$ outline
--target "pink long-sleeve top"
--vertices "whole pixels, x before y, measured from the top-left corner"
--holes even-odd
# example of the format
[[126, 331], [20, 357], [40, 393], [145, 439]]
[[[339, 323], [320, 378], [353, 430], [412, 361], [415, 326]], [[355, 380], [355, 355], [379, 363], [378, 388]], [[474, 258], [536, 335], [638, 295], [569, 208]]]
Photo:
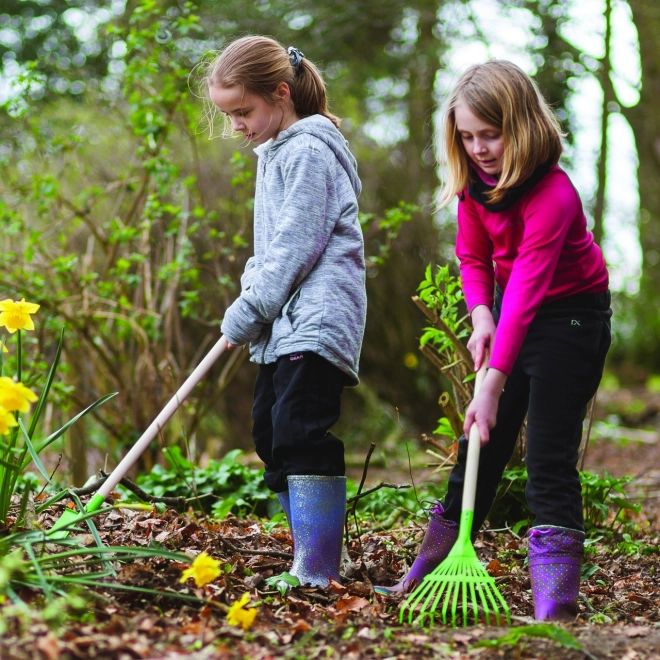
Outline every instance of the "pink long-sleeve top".
[[[489, 366], [510, 374], [530, 324], [542, 304], [579, 293], [600, 293], [608, 289], [608, 273], [600, 248], [594, 243], [592, 234], [588, 229], [580, 198], [566, 173], [558, 166], [554, 166], [533, 188], [504, 210], [493, 212], [470, 197], [467, 189], [461, 194], [458, 209], [458, 229], [456, 252], [460, 265], [463, 287], [469, 311], [480, 304], [493, 308], [494, 278], [504, 293], [501, 312]], [[475, 167], [485, 184], [496, 185], [495, 179]]]

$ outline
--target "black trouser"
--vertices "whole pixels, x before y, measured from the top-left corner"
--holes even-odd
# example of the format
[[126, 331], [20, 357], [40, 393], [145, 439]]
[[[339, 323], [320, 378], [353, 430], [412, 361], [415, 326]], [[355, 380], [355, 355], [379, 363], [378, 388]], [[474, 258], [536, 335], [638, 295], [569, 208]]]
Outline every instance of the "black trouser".
[[[490, 433], [490, 441], [481, 449], [474, 517], [473, 532], [478, 531], [492, 506], [503, 471], [511, 456], [524, 418], [528, 414], [526, 464], [528, 475], [526, 494], [528, 504], [535, 517], [534, 526], [551, 525], [583, 530], [582, 498], [577, 463], [583, 423], [588, 402], [594, 396], [601, 378], [605, 359], [611, 340], [611, 313], [609, 291], [601, 294], [578, 294], [542, 306], [531, 324], [499, 402], [496, 426]], [[449, 520], [459, 522], [467, 446], [467, 441], [463, 437], [459, 444], [458, 461], [450, 476], [444, 515]], [[498, 320], [501, 307], [501, 295], [496, 295], [494, 318]]]
[[275, 492], [282, 492], [288, 489], [286, 478], [290, 475], [310, 475], [343, 476], [345, 472], [343, 441], [327, 432], [339, 418], [341, 395], [347, 378], [339, 369], [317, 354], [310, 352], [281, 356], [276, 363], [261, 365], [255, 387], [252, 417], [254, 421], [253, 438], [257, 453], [265, 465], [265, 481], [269, 489]]

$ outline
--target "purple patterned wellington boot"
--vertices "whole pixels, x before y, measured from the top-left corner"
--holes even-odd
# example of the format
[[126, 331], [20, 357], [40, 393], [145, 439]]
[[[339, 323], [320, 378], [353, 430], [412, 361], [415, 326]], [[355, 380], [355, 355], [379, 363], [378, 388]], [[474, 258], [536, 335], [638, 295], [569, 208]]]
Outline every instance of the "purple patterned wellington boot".
[[379, 594], [389, 596], [407, 592], [415, 584], [419, 584], [425, 576], [433, 570], [446, 558], [457, 539], [458, 533], [458, 524], [447, 520], [442, 517], [444, 510], [441, 504], [437, 502], [431, 511], [429, 524], [417, 556], [409, 572], [396, 584], [390, 587], [382, 586], [374, 586], [374, 591]]
[[298, 578], [300, 583], [315, 586], [328, 587], [330, 578], [340, 582], [339, 570], [342, 551], [346, 500], [346, 477], [338, 476], [293, 475], [288, 477], [292, 532], [294, 543], [294, 559], [290, 574]]
[[535, 611], [535, 619], [540, 620], [569, 621], [576, 618], [585, 534], [580, 531], [563, 527], [544, 526], [531, 528], [529, 532], [529, 562], [531, 585]]

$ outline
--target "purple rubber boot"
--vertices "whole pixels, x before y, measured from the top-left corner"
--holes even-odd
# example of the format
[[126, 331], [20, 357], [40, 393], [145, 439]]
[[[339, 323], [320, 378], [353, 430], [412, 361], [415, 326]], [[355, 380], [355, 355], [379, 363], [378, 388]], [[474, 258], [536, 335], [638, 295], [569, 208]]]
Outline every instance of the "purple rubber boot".
[[535, 619], [540, 620], [565, 621], [574, 620], [577, 615], [577, 605], [585, 534], [580, 531], [561, 527], [544, 526], [531, 528], [529, 532], [529, 559], [530, 575], [535, 612]]
[[330, 579], [340, 580], [339, 570], [342, 551], [346, 500], [346, 477], [336, 476], [293, 475], [288, 477], [292, 532], [294, 543], [294, 559], [290, 574], [298, 578], [300, 583], [314, 586], [327, 587]]
[[446, 558], [456, 541], [458, 534], [458, 524], [447, 520], [442, 517], [444, 509], [438, 501], [431, 511], [429, 524], [417, 556], [411, 568], [405, 577], [396, 584], [390, 587], [380, 586], [374, 586], [374, 591], [379, 594], [390, 596], [405, 593], [414, 585], [419, 584], [425, 576], [433, 570]]

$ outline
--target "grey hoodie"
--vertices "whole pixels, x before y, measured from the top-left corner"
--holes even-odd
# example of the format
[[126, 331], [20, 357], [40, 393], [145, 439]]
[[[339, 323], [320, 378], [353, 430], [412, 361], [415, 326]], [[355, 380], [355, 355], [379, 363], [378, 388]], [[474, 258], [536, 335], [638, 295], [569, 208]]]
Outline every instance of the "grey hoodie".
[[242, 290], [239, 298], [227, 309], [221, 329], [232, 344], [240, 345], [250, 341], [251, 361], [268, 365], [284, 355], [305, 351], [317, 353], [348, 375], [354, 383], [358, 383], [358, 364], [366, 317], [365, 271], [363, 237], [358, 218], [357, 196], [361, 189], [356, 163], [343, 136], [326, 117], [316, 115], [299, 120], [272, 140], [254, 149], [258, 156], [254, 214], [254, 256], [248, 260], [241, 281]]

